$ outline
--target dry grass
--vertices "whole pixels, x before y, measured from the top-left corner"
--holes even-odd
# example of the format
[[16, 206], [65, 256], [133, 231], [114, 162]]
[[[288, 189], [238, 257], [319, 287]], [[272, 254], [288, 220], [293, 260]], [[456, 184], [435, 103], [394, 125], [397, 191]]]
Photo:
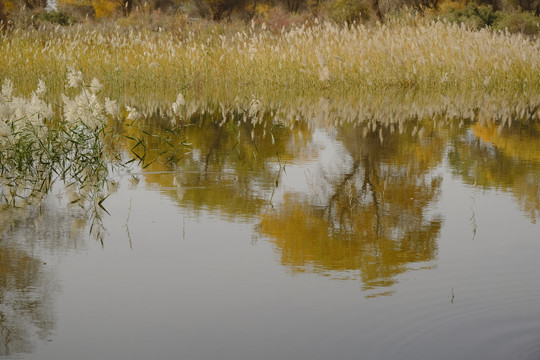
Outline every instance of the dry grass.
[[[444, 22], [430, 22], [411, 17], [368, 28], [361, 25], [345, 27], [327, 23], [297, 27], [281, 32], [253, 26], [232, 33], [222, 25], [194, 25], [174, 31], [154, 31], [110, 25], [100, 27], [88, 25], [42, 28], [30, 31], [16, 30], [0, 37], [0, 80], [9, 79], [27, 96], [42, 79], [49, 89], [48, 101], [60, 103], [60, 95], [65, 92], [64, 81], [71, 68], [81, 71], [86, 82], [96, 77], [103, 85], [100, 96], [114, 98], [122, 105], [135, 105], [140, 109], [151, 111], [163, 107], [168, 109], [179, 93], [183, 94], [192, 111], [203, 108], [248, 109], [255, 100], [268, 109], [292, 109], [324, 101], [343, 113], [363, 111], [404, 113], [408, 116], [453, 111], [468, 113], [490, 105], [496, 107], [488, 112], [491, 117], [499, 116], [501, 111], [509, 113], [529, 112], [536, 118], [540, 91], [540, 41], [503, 32], [475, 31]], [[520, 103], [520, 109], [503, 110], [502, 104], [513, 106]], [[403, 97], [408, 103], [396, 104], [395, 96]]]

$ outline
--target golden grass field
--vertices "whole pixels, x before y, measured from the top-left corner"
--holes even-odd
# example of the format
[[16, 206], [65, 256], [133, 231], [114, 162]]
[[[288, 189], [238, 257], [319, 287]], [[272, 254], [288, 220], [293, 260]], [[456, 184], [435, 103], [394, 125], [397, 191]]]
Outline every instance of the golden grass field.
[[429, 21], [416, 17], [407, 17], [368, 27], [361, 25], [340, 26], [329, 23], [316, 23], [279, 31], [266, 29], [264, 24], [232, 31], [222, 24], [196, 24], [167, 32], [123, 27], [112, 24], [100, 26], [80, 24], [69, 27], [44, 27], [30, 31], [17, 30], [0, 35], [0, 80], [10, 79], [20, 96], [29, 96], [41, 79], [47, 88], [46, 100], [61, 104], [60, 95], [71, 91], [65, 88], [66, 75], [71, 71], [80, 71], [87, 85], [95, 78], [104, 86], [98, 94], [102, 99], [106, 97], [149, 113], [161, 109], [170, 112], [172, 104], [180, 93], [193, 111], [204, 109], [250, 109], [254, 104], [270, 111], [284, 111], [291, 116], [319, 117], [329, 113], [340, 113], [347, 118], [373, 118], [374, 114], [385, 121], [390, 117], [428, 116], [435, 113], [456, 116], [484, 114], [488, 118], [537, 117], [540, 100], [540, 40], [509, 33], [486, 30], [471, 30], [466, 27], [441, 21]]

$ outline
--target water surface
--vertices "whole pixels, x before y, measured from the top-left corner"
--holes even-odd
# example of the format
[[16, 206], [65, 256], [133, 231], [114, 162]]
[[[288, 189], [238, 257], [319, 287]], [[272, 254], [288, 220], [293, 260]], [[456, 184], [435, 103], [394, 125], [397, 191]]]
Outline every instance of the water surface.
[[[292, 127], [257, 127], [248, 123], [219, 125], [204, 116], [179, 134], [190, 145], [170, 163], [162, 156], [150, 165], [131, 174], [117, 174], [115, 190], [107, 199], [103, 243], [89, 235], [88, 213], [76, 206], [68, 206], [61, 192], [51, 194], [41, 206], [15, 209], [4, 207], [0, 213], [0, 356], [7, 359], [272, 359], [540, 359], [539, 215], [540, 207], [540, 137], [538, 123], [499, 127], [493, 124], [422, 121], [392, 126], [363, 125], [326, 128], [299, 123]], [[165, 145], [149, 138], [154, 154], [162, 154]]]

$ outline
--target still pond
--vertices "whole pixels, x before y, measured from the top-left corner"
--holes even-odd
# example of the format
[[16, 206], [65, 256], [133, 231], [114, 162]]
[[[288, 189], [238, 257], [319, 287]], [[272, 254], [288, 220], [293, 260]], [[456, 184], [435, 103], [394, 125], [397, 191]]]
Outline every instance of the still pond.
[[[184, 145], [173, 163], [157, 157], [146, 166], [118, 172], [104, 204], [100, 239], [90, 233], [89, 213], [70, 201], [70, 193], [55, 187], [40, 205], [0, 209], [0, 359], [65, 359], [305, 360], [394, 359], [540, 359], [540, 134], [538, 122], [505, 124], [451, 121], [410, 121], [393, 126], [362, 125], [320, 126], [298, 122], [295, 126], [255, 128], [246, 125], [220, 124], [208, 115], [197, 118], [179, 134]], [[168, 146], [157, 137], [148, 138], [148, 151], [163, 155]]]

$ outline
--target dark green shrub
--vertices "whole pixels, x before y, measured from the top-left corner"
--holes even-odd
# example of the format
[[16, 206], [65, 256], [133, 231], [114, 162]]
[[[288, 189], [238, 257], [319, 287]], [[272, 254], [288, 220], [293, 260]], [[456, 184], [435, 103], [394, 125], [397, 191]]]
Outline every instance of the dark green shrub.
[[41, 12], [37, 14], [36, 18], [38, 21], [49, 22], [54, 24], [58, 24], [64, 26], [73, 24], [75, 21], [75, 19], [67, 14], [63, 12], [59, 11], [50, 11], [48, 12]]
[[536, 16], [540, 16], [540, 0], [508, 0], [509, 4], [523, 11], [527, 11], [534, 12]]
[[289, 12], [293, 12], [295, 13], [305, 9], [307, 4], [306, 0], [281, 0], [280, 2]]
[[521, 33], [527, 35], [536, 35], [540, 34], [540, 17], [535, 15], [531, 12], [516, 12], [514, 13], [505, 13], [494, 26], [495, 29], [500, 30], [508, 29], [509, 32], [514, 33]]
[[228, 17], [235, 11], [243, 11], [246, 4], [246, 0], [194, 0], [193, 2], [200, 16], [204, 18], [210, 18], [214, 20], [221, 20]]
[[96, 14], [94, 7], [89, 3], [85, 3], [81, 1], [81, 2], [77, 4], [71, 3], [61, 3], [60, 11], [71, 16], [74, 20], [82, 21], [89, 18], [94, 19]]
[[446, 19], [453, 22], [463, 23], [472, 28], [478, 29], [493, 26], [498, 20], [503, 13], [494, 11], [492, 5], [478, 5], [470, 3], [464, 9], [458, 10], [451, 9]]
[[361, 20], [368, 20], [371, 12], [370, 5], [367, 1], [355, 0], [331, 0], [327, 2], [325, 7], [328, 15], [332, 20], [338, 23], [342, 23], [346, 22], [350, 24], [356, 21], [357, 22]]

